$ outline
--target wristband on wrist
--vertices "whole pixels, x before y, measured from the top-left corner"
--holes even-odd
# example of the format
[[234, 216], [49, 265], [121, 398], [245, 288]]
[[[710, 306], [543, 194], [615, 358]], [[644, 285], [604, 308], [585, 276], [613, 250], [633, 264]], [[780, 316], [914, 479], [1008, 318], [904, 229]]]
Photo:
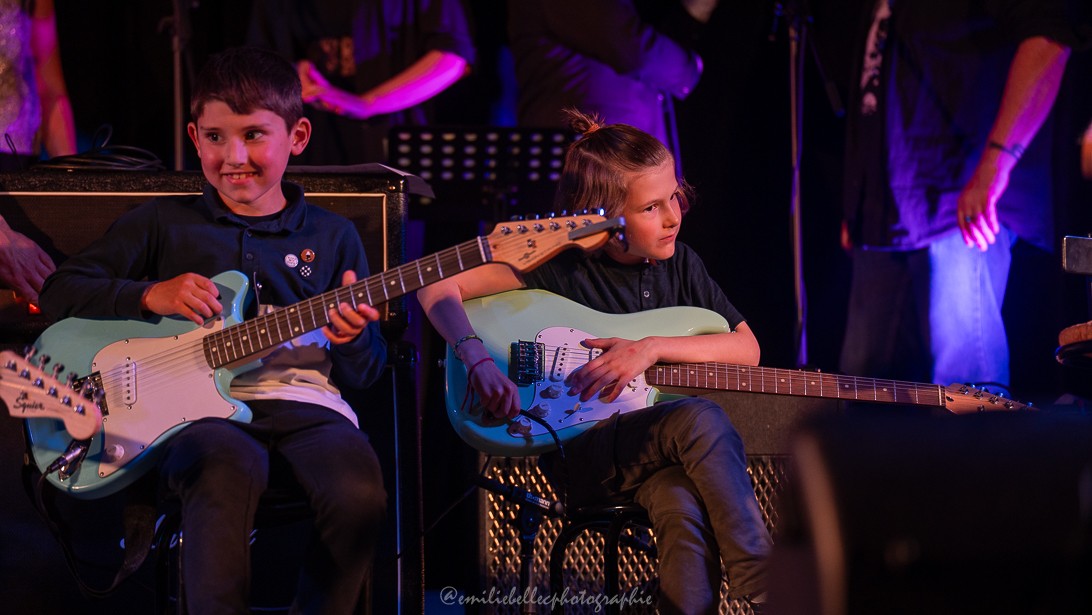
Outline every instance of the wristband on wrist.
[[1026, 148], [1018, 143], [1008, 146], [1005, 145], [996, 141], [990, 140], [987, 145], [987, 148], [996, 149], [1013, 157], [1014, 159], [1019, 160], [1022, 156]]
[[453, 346], [453, 353], [458, 357], [458, 352], [461, 345], [466, 342], [471, 340], [475, 340], [482, 341], [480, 337], [475, 334], [470, 334], [464, 336], [457, 340]]

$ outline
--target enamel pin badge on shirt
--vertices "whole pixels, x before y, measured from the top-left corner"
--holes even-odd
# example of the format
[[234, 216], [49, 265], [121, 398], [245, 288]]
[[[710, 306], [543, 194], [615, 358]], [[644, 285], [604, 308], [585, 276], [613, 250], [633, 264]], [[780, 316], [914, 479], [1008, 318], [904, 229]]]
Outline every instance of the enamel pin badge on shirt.
[[[298, 267], [301, 261], [305, 263], [310, 263], [314, 261], [316, 257], [315, 251], [311, 249], [304, 249], [298, 256], [294, 254], [285, 254], [284, 261], [287, 267], [294, 268]], [[297, 270], [302, 277], [309, 277], [313, 271], [310, 266], [305, 265]]]

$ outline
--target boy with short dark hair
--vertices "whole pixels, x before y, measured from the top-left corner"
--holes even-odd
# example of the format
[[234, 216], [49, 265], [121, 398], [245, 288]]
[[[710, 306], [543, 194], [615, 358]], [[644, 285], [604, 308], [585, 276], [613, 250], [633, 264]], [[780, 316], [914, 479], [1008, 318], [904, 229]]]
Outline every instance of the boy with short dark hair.
[[[234, 269], [244, 273], [252, 285], [257, 312], [264, 313], [292, 305], [367, 276], [368, 268], [358, 232], [348, 220], [306, 203], [302, 188], [282, 180], [290, 157], [305, 149], [312, 129], [302, 113], [301, 85], [294, 67], [271, 51], [238, 47], [213, 56], [197, 79], [191, 99], [192, 122], [187, 126], [208, 183], [202, 195], [160, 197], [122, 216], [106, 235], [66, 262], [44, 283], [40, 305], [53, 317], [127, 318], [184, 317], [200, 325], [219, 315], [230, 320], [211, 276]], [[281, 471], [300, 484], [314, 514], [313, 538], [303, 565], [294, 608], [301, 612], [346, 613], [354, 609], [371, 566], [387, 502], [377, 457], [335, 383], [359, 388], [374, 383], [386, 361], [386, 345], [378, 329], [378, 312], [370, 306], [341, 304], [328, 309], [329, 324], [273, 348], [256, 367], [238, 374], [231, 383], [230, 397], [248, 405], [254, 416], [249, 424], [214, 417], [195, 421], [166, 441], [159, 465], [161, 490], [180, 500], [187, 555], [182, 560], [188, 610], [204, 614], [249, 612], [249, 542], [259, 498]], [[176, 403], [196, 405], [191, 398]]]

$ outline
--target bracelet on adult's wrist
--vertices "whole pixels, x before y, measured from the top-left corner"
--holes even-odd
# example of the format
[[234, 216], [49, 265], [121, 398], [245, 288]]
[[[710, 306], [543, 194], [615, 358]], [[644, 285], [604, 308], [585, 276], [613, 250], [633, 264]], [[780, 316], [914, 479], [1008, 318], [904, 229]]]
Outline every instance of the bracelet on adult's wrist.
[[1026, 149], [1022, 144], [1017, 143], [1007, 146], [996, 141], [990, 140], [987, 145], [988, 148], [996, 149], [1013, 157], [1014, 159], [1019, 160], [1022, 156]]

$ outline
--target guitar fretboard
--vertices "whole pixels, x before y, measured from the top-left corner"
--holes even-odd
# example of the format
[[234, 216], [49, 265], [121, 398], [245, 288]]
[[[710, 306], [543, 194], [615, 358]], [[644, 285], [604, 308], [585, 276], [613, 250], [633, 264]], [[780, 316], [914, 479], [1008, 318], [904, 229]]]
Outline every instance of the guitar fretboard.
[[439, 280], [491, 261], [492, 257], [490, 245], [484, 238], [480, 237], [418, 260], [402, 265], [278, 310], [208, 335], [202, 340], [206, 362], [214, 368], [245, 359], [313, 330], [326, 326], [330, 322], [328, 311], [343, 302], [355, 308], [359, 304], [378, 305], [412, 292]]
[[875, 402], [945, 407], [943, 388], [937, 385], [796, 370], [745, 366], [719, 363], [695, 363], [689, 364], [655, 365], [645, 371], [645, 381], [654, 386], [667, 386], [818, 397]]

